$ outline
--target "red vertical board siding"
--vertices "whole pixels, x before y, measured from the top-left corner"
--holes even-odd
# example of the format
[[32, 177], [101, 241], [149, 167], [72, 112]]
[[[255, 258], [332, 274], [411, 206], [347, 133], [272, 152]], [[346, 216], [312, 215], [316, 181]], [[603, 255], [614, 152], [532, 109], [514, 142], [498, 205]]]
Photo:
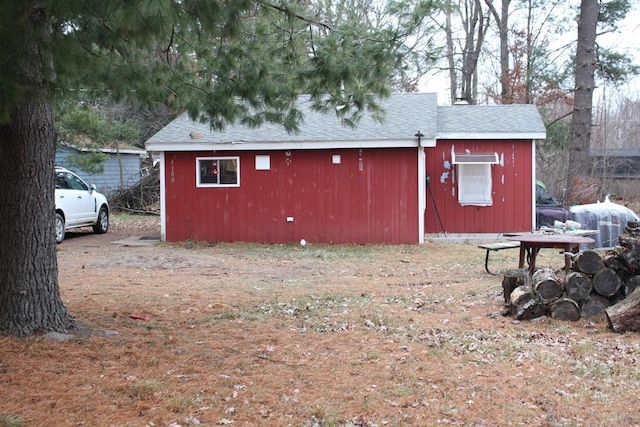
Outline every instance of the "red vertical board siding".
[[[425, 226], [425, 233], [496, 233], [522, 231], [530, 231], [532, 227], [532, 193], [533, 189], [532, 174], [532, 141], [522, 141], [485, 140], [479, 141], [450, 140], [439, 140], [436, 147], [425, 149], [426, 157], [426, 172], [429, 177], [426, 199]], [[492, 165], [492, 206], [485, 207], [475, 206], [461, 206], [457, 200], [457, 181], [456, 168], [452, 163], [451, 152], [454, 146], [456, 152], [488, 153], [497, 152], [502, 164]]]
[[[418, 243], [417, 149], [337, 149], [333, 150], [302, 150], [263, 152], [228, 152], [166, 153], [165, 186], [167, 241], [199, 240], [212, 242], [225, 241], [239, 241], [271, 243], [296, 242], [303, 238], [309, 242], [346, 243]], [[196, 158], [205, 156], [240, 156], [240, 187], [196, 188]], [[255, 170], [255, 158], [257, 154], [270, 156], [270, 170]], [[338, 164], [332, 163], [332, 154], [341, 156]]]

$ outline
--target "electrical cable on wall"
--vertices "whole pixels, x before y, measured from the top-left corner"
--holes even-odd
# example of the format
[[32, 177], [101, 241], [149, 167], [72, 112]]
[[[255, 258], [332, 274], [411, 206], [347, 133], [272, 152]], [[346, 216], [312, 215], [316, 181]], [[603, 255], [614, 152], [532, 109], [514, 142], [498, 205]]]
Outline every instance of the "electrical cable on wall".
[[[436, 217], [434, 220], [437, 219], [441, 229], [446, 238], [446, 232], [442, 221], [439, 214], [431, 188], [430, 183], [430, 177], [427, 172], [426, 167], [426, 161], [425, 164], [425, 168], [426, 184], [428, 193], [431, 200], [432, 204]], [[419, 145], [421, 145], [421, 138], [424, 136], [419, 130], [414, 136], [418, 138]], [[435, 232], [438, 234], [440, 233]]]
[[428, 193], [430, 197], [435, 214], [436, 219], [437, 219], [441, 229], [445, 236], [446, 238], [446, 232], [438, 210], [435, 201], [430, 184], [430, 177], [431, 176], [427, 175], [426, 182]]

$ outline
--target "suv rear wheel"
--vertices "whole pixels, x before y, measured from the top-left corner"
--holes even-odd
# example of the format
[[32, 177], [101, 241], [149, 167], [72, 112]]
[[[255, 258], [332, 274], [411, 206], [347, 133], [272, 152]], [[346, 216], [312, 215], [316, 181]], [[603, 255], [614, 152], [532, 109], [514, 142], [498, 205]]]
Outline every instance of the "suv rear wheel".
[[55, 229], [56, 243], [60, 243], [64, 240], [65, 234], [65, 221], [63, 217], [60, 213], [56, 213], [55, 216]]
[[103, 206], [99, 211], [96, 224], [93, 225], [93, 232], [99, 234], [103, 234], [107, 232], [109, 227], [109, 217], [107, 209]]

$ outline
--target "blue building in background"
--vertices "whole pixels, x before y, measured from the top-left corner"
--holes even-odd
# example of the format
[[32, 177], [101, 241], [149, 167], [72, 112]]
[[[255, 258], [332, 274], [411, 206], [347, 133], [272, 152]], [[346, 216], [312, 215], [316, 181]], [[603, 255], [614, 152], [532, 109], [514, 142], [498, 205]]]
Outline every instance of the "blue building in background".
[[[119, 190], [128, 188], [135, 185], [140, 181], [141, 173], [141, 161], [146, 158], [147, 154], [145, 150], [128, 147], [119, 149], [109, 148], [103, 148], [99, 149], [91, 148], [77, 148], [68, 144], [60, 143], [56, 151], [55, 160], [56, 166], [62, 166], [74, 172], [89, 184], [95, 184], [99, 191], [109, 197]], [[79, 168], [72, 160], [73, 157], [79, 156], [97, 150], [108, 156], [108, 158], [103, 164], [103, 172], [98, 174], [90, 173]]]

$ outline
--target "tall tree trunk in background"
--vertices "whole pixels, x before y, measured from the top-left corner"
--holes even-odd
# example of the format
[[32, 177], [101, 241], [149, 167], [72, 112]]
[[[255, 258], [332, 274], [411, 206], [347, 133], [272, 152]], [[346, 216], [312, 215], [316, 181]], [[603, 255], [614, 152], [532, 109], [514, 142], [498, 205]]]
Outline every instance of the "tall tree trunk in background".
[[485, 24], [485, 18], [480, 0], [468, 0], [465, 5], [465, 15], [463, 18], [463, 22], [465, 34], [465, 41], [464, 50], [462, 54], [462, 59], [461, 98], [467, 100], [472, 104], [476, 104], [477, 87], [473, 86], [477, 81], [476, 76], [479, 57], [482, 47], [487, 28]]
[[455, 52], [453, 40], [452, 17], [452, 0], [447, 0], [446, 5], [446, 19], [445, 30], [446, 34], [447, 62], [449, 71], [450, 89], [450, 102], [453, 103], [456, 101], [457, 93], [457, 76], [455, 64], [454, 52]]
[[[451, 101], [463, 100], [473, 104], [477, 104], [478, 84], [477, 67], [488, 25], [482, 6], [481, 0], [458, 0], [455, 8], [452, 1], [448, 0], [446, 4], [446, 26], [447, 60], [449, 71]], [[456, 61], [453, 29], [452, 22], [452, 15], [455, 9], [460, 15], [460, 22], [463, 28], [464, 38], [462, 46], [459, 46], [461, 59]]]
[[499, 33], [500, 67], [501, 73], [500, 77], [501, 89], [501, 95], [502, 103], [507, 104], [513, 103], [512, 96], [508, 96], [511, 92], [510, 87], [511, 78], [510, 77], [508, 31], [509, 8], [511, 0], [502, 0], [502, 6], [499, 14], [495, 7], [492, 0], [485, 0], [486, 3], [496, 22]]
[[533, 99], [532, 95], [533, 89], [533, 70], [534, 56], [533, 29], [532, 25], [533, 21], [533, 7], [532, 0], [528, 0], [527, 9], [526, 41], [526, 61], [525, 92], [525, 103], [529, 104], [533, 103]]
[[571, 137], [569, 151], [569, 159], [567, 177], [567, 203], [581, 203], [581, 193], [586, 191], [591, 192], [588, 178], [590, 169], [589, 157], [592, 117], [592, 104], [595, 81], [595, 44], [599, 4], [598, 0], [581, 0], [580, 14], [578, 25], [578, 40], [576, 53], [575, 86], [574, 104], [571, 127]]
[[65, 332], [75, 327], [75, 322], [64, 307], [59, 293], [56, 248], [54, 233], [54, 164], [55, 152], [53, 116], [49, 98], [55, 79], [51, 43], [51, 18], [46, 7], [38, 3], [25, 3], [15, 17], [24, 20], [23, 44], [14, 56], [22, 84], [27, 89], [23, 100], [11, 112], [9, 122], [0, 125], [0, 334], [23, 336], [35, 333], [52, 331]]

